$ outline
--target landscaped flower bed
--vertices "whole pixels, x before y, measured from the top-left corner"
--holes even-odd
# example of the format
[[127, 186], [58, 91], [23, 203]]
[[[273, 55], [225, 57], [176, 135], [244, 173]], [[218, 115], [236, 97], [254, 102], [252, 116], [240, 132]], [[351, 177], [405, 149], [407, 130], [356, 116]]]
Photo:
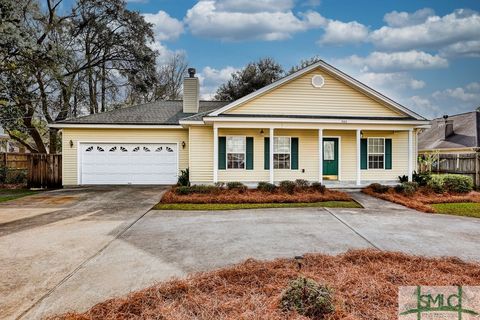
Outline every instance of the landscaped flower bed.
[[470, 178], [462, 176], [444, 175], [431, 176], [425, 174], [421, 175], [414, 175], [414, 182], [404, 182], [394, 187], [391, 187], [378, 184], [373, 184], [361, 190], [366, 194], [409, 207], [420, 211], [433, 213], [438, 211], [431, 204], [460, 203], [480, 203], [480, 192], [473, 191], [473, 184]]
[[229, 204], [252, 203], [308, 203], [330, 201], [352, 201], [351, 197], [346, 193], [338, 191], [326, 189], [323, 185], [317, 184], [310, 186], [302, 181], [292, 182], [289, 181], [280, 183], [280, 187], [276, 187], [267, 183], [261, 183], [257, 189], [248, 189], [243, 185], [239, 183], [230, 183], [225, 186], [206, 186], [176, 187], [166, 192], [160, 203], [176, 203], [211, 204], [218, 203]]
[[[77, 320], [98, 319], [180, 319], [184, 320], [237, 319], [310, 319], [292, 311], [286, 311], [281, 307], [282, 295], [290, 282], [299, 276], [295, 261], [291, 259], [280, 259], [268, 262], [255, 261], [250, 259], [241, 264], [211, 272], [194, 275], [185, 279], [165, 282], [123, 297], [114, 298], [98, 304], [84, 313], [71, 313], [54, 317], [53, 319]], [[366, 320], [379, 319], [398, 319], [398, 287], [403, 286], [439, 286], [478, 285], [480, 274], [480, 264], [466, 263], [454, 258], [433, 259], [402, 254], [368, 250], [358, 250], [335, 256], [317, 254], [307, 255], [300, 274], [332, 289], [334, 312], [324, 317], [329, 320], [350, 319]]]

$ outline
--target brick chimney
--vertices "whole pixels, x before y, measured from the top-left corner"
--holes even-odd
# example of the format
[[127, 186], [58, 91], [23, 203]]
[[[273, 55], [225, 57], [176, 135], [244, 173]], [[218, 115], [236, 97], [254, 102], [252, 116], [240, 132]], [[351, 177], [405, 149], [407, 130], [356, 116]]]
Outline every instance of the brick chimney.
[[199, 79], [195, 75], [196, 71], [195, 68], [189, 68], [188, 71], [189, 76], [184, 78], [183, 89], [183, 113], [198, 113], [199, 107]]
[[448, 115], [445, 115], [443, 116], [444, 122], [440, 124], [441, 128], [440, 133], [440, 139], [444, 140], [454, 134], [453, 124], [453, 120], [448, 120]]

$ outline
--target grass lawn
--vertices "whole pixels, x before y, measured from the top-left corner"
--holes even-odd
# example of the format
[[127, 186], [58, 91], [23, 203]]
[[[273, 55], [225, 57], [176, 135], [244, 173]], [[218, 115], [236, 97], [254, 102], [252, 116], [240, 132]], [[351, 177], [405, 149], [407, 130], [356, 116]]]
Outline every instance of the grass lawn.
[[309, 207], [319, 207], [342, 208], [362, 208], [356, 201], [323, 201], [325, 202], [301, 203], [252, 203], [230, 204], [218, 204], [220, 203], [209, 204], [176, 203], [159, 203], [152, 209], [161, 210], [227, 210], [250, 209], [273, 208], [286, 208]]
[[437, 213], [445, 214], [449, 214], [463, 216], [473, 217], [480, 218], [480, 203], [441, 203], [439, 204], [432, 204], [431, 206], [435, 209]]
[[12, 200], [37, 193], [36, 191], [33, 191], [25, 189], [0, 189], [0, 202], [3, 202]]

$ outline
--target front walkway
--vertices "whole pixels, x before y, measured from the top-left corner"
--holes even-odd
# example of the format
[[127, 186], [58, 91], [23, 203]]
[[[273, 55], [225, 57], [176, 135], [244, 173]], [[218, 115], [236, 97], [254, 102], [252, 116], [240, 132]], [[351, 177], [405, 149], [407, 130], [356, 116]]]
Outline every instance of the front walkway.
[[97, 256], [85, 263], [27, 314], [25, 318], [36, 319], [46, 315], [71, 310], [81, 311], [109, 297], [121, 295], [176, 276], [184, 276], [192, 272], [214, 269], [242, 261], [248, 258], [263, 259], [272, 259], [280, 257], [291, 257], [311, 252], [334, 254], [357, 248], [374, 248], [430, 256], [454, 256], [468, 260], [480, 261], [478, 242], [480, 235], [480, 219], [420, 213], [354, 192], [353, 197], [365, 205], [365, 209], [302, 208], [294, 209], [267, 209], [213, 212], [151, 211], [138, 221], [119, 238], [115, 240]]

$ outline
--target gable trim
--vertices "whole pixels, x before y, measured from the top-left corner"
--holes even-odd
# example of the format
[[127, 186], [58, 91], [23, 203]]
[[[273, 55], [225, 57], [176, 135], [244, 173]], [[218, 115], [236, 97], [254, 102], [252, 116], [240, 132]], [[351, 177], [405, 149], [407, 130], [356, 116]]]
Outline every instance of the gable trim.
[[403, 106], [364, 84], [348, 75], [322, 60], [317, 62], [298, 71], [275, 82], [228, 104], [227, 105], [208, 114], [208, 116], [218, 116], [223, 113], [249, 101], [280, 86], [309, 72], [319, 67], [331, 73], [340, 79], [366, 94], [383, 102], [390, 108], [394, 110], [410, 116], [418, 120], [426, 120], [425, 118]]

